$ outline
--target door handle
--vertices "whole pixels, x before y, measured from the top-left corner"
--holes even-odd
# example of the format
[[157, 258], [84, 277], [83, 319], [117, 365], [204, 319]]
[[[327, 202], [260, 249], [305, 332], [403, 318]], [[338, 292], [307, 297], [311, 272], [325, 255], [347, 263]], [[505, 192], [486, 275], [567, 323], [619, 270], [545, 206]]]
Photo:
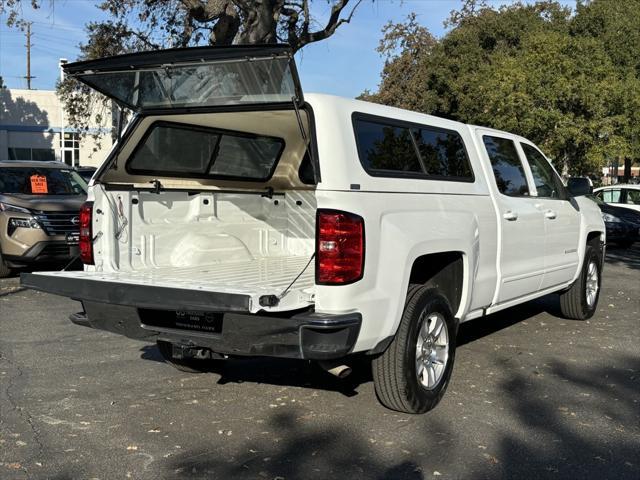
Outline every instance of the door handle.
[[557, 213], [555, 211], [551, 210], [547, 210], [544, 215], [546, 219], [554, 219], [557, 217]]
[[503, 218], [506, 220], [511, 221], [515, 221], [518, 219], [518, 215], [517, 212], [514, 212], [510, 210], [508, 210], [503, 214]]

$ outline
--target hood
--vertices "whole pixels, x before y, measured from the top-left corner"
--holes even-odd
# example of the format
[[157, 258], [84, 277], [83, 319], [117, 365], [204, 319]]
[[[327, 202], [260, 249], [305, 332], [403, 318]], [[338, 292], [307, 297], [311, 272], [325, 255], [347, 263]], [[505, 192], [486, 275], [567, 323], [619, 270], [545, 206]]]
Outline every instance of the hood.
[[9, 204], [35, 211], [55, 212], [60, 211], [79, 211], [81, 206], [86, 200], [86, 195], [39, 195], [17, 194], [0, 194], [0, 202]]
[[631, 209], [623, 207], [618, 207], [613, 205], [607, 204], [599, 205], [602, 212], [610, 214], [615, 216], [627, 222], [635, 224], [640, 225], [640, 212], [635, 211]]

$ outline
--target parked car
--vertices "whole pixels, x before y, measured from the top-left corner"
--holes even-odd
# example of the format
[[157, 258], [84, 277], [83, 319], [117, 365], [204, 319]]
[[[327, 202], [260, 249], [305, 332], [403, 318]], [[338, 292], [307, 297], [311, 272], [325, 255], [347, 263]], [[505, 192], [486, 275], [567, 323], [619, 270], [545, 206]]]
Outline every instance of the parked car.
[[624, 184], [617, 184], [615, 185], [601, 187], [594, 190], [594, 195], [605, 203], [634, 210], [640, 212], [640, 185]]
[[97, 169], [96, 167], [84, 166], [78, 166], [80, 167], [75, 167], [76, 172], [88, 183], [91, 179]]
[[625, 208], [605, 203], [598, 197], [592, 194], [588, 196], [597, 203], [601, 210], [606, 229], [607, 243], [615, 243], [625, 248], [629, 248], [636, 242], [640, 240], [640, 212]]
[[79, 223], [79, 211], [86, 198], [86, 184], [82, 178], [69, 167], [60, 162], [38, 161], [2, 161], [0, 165], [0, 277], [5, 277], [11, 274], [12, 269], [45, 264], [55, 266], [65, 265], [78, 255]]
[[[533, 143], [517, 135], [366, 102], [316, 94], [302, 95], [291, 51], [283, 46], [246, 47], [177, 49], [128, 55], [65, 65], [66, 73], [132, 109], [137, 114], [95, 176], [80, 217], [80, 246], [85, 271], [23, 274], [22, 285], [81, 300], [85, 311], [71, 316], [75, 323], [157, 343], [167, 361], [189, 371], [202, 369], [202, 359], [235, 356], [274, 356], [316, 360], [340, 376], [348, 371], [352, 354], [363, 353], [371, 357], [376, 394], [384, 405], [398, 411], [420, 413], [432, 409], [443, 396], [453, 370], [458, 324], [552, 293], [559, 293], [563, 315], [584, 320], [596, 312], [606, 232], [599, 208], [587, 198], [570, 193], [546, 158]], [[588, 189], [575, 188], [574, 194], [587, 193]]]

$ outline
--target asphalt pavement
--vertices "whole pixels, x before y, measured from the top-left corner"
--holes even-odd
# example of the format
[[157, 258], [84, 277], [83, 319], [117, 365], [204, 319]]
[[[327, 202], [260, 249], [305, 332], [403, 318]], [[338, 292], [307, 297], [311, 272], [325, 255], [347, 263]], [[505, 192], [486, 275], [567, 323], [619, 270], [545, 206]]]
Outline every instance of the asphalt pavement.
[[20, 288], [17, 277], [0, 281], [0, 479], [342, 479], [586, 479], [640, 479], [640, 245], [631, 250], [609, 249], [604, 275], [604, 285], [597, 314], [585, 322], [557, 318], [557, 298], [549, 297], [462, 325], [452, 382], [441, 404], [429, 414], [416, 416], [394, 413], [378, 404], [366, 364], [343, 382], [305, 362], [268, 359], [233, 360], [212, 365], [209, 373], [191, 375], [179, 372], [163, 362], [155, 346], [71, 324], [66, 318], [80, 307], [70, 300]]

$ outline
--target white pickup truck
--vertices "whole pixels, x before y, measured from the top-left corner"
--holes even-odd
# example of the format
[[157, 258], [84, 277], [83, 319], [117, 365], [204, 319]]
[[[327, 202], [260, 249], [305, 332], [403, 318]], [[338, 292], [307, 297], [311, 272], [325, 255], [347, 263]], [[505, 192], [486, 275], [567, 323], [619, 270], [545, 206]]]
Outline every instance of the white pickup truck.
[[420, 413], [432, 409], [443, 396], [453, 370], [458, 324], [552, 293], [559, 293], [563, 315], [580, 320], [593, 315], [598, 299], [605, 242], [604, 224], [597, 204], [581, 195], [588, 190], [578, 183], [571, 194], [537, 146], [516, 135], [380, 105], [318, 94], [302, 95], [292, 56], [286, 46], [178, 49], [134, 54], [66, 65], [66, 72], [136, 113], [92, 181], [88, 199], [79, 216], [81, 257], [86, 265], [84, 271], [23, 274], [22, 285], [82, 301], [84, 312], [70, 316], [75, 323], [157, 343], [166, 360], [181, 369], [197, 370], [203, 359], [239, 356], [270, 356], [317, 360], [343, 374], [352, 354], [370, 355], [377, 397], [385, 406], [398, 411]]

